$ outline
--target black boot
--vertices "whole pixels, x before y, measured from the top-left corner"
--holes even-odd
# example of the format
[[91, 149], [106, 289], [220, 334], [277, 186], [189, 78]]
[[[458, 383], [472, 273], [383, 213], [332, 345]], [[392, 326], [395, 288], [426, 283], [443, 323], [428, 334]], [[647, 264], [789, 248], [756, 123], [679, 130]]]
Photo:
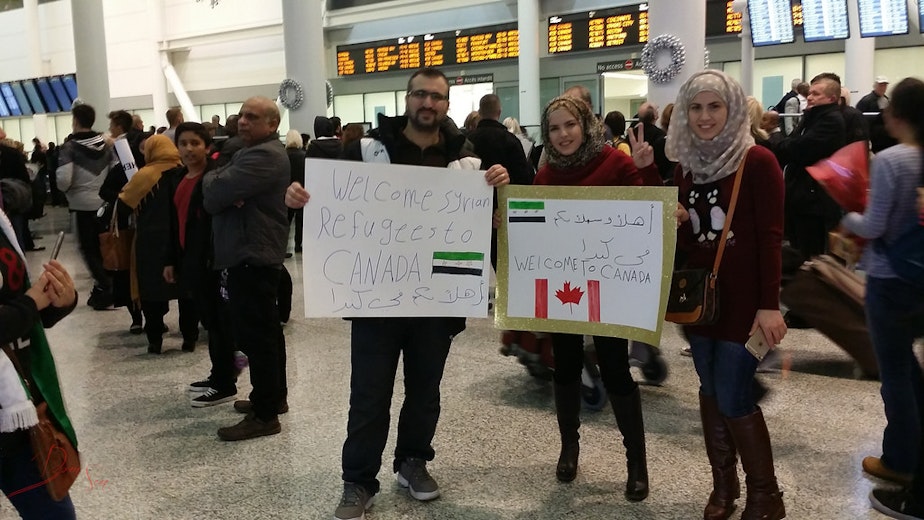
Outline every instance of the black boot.
[[755, 412], [743, 417], [726, 420], [741, 458], [742, 465], [746, 475], [746, 506], [741, 518], [745, 520], [780, 520], [786, 516], [782, 495], [775, 476], [770, 438], [762, 412], [759, 407]]
[[706, 451], [712, 471], [713, 485], [713, 490], [704, 511], [704, 520], [727, 520], [735, 510], [734, 500], [740, 497], [740, 485], [737, 472], [737, 461], [735, 447], [731, 434], [723, 416], [719, 412], [718, 405], [714, 397], [700, 395], [700, 411], [703, 427]]
[[627, 465], [627, 479], [625, 495], [626, 499], [634, 502], [643, 500], [648, 496], [649, 490], [645, 441], [644, 427], [639, 390], [637, 386], [632, 392], [626, 395], [609, 394], [610, 399], [619, 429], [623, 436], [623, 443], [626, 449]]
[[576, 477], [580, 447], [579, 446], [579, 435], [581, 399], [581, 381], [564, 384], [554, 383], [554, 394], [557, 417], [561, 438], [561, 451], [556, 470], [556, 478], [562, 482], [572, 482]]

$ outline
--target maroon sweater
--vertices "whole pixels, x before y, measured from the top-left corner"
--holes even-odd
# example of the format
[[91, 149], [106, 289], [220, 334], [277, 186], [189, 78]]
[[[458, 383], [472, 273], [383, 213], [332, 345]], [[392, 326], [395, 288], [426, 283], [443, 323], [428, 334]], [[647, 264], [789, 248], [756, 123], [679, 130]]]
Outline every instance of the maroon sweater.
[[[763, 147], [755, 146], [750, 149], [746, 159], [737, 206], [731, 225], [729, 237], [718, 273], [719, 319], [714, 325], [685, 327], [687, 333], [715, 339], [745, 343], [749, 332], [758, 309], [778, 309], [781, 272], [781, 248], [783, 225], [784, 186], [782, 173], [772, 152]], [[712, 268], [733, 189], [735, 174], [713, 183], [698, 186], [692, 183], [692, 175], [684, 175], [679, 165], [675, 172], [675, 183], [679, 189], [679, 200], [691, 214], [691, 220], [683, 224], [678, 231], [678, 249], [687, 255], [686, 268]], [[698, 219], [698, 226], [693, 224]]]
[[555, 168], [547, 164], [539, 170], [534, 180], [534, 185], [587, 186], [635, 186], [648, 185], [663, 186], [657, 168], [654, 164], [638, 170], [630, 156], [610, 146], [604, 146], [601, 152], [587, 164], [580, 167], [563, 170]]

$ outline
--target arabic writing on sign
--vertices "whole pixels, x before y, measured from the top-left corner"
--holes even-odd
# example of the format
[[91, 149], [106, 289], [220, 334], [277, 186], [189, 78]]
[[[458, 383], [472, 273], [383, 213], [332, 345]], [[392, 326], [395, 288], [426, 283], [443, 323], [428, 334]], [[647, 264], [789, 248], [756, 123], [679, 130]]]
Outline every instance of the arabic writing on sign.
[[481, 172], [310, 159], [306, 161], [307, 185], [311, 198], [305, 209], [305, 241], [313, 244], [304, 260], [307, 316], [484, 316], [487, 311], [488, 264], [493, 196]]
[[648, 234], [652, 234], [652, 225], [654, 220], [655, 210], [655, 204], [650, 204], [648, 213], [644, 215], [631, 215], [626, 212], [611, 214], [599, 214], [580, 212], [574, 212], [570, 210], [561, 210], [557, 212], [553, 218], [555, 225], [559, 227], [565, 226], [569, 224], [580, 224], [610, 226], [616, 228], [634, 227], [639, 228], [645, 228]]
[[507, 244], [506, 259], [507, 291], [506, 314], [510, 317], [621, 325], [656, 331], [660, 325], [659, 307], [662, 288], [664, 203], [660, 200], [593, 200], [558, 198], [524, 199], [511, 197], [507, 201]]

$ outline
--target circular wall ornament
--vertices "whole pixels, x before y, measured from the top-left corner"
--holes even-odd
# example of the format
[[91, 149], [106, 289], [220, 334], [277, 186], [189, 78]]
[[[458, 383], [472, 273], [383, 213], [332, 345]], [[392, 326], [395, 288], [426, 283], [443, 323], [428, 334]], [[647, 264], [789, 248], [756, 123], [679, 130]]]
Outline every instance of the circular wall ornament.
[[[641, 64], [651, 81], [659, 84], [668, 83], [677, 76], [685, 64], [685, 47], [677, 37], [669, 34], [662, 34], [647, 42], [641, 53]], [[666, 67], [658, 68], [657, 63], [657, 56], [663, 51], [670, 52], [670, 62]]]
[[296, 110], [302, 105], [304, 98], [304, 92], [302, 86], [295, 80], [287, 78], [282, 81], [279, 86], [279, 98], [281, 105], [290, 110]]

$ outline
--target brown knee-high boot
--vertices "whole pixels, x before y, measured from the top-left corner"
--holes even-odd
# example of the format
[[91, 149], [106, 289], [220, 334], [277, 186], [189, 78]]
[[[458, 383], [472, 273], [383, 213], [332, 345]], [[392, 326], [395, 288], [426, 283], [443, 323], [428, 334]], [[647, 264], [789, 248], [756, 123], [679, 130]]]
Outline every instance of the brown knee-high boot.
[[618, 427], [623, 436], [623, 443], [626, 449], [627, 465], [627, 479], [625, 496], [628, 501], [642, 501], [648, 496], [649, 488], [644, 427], [639, 390], [637, 386], [631, 393], [624, 395], [609, 394]]
[[573, 383], [562, 384], [554, 383], [554, 392], [556, 411], [561, 438], [561, 451], [556, 470], [556, 478], [562, 482], [571, 482], [576, 478], [579, 454], [579, 437], [581, 398], [581, 382], [579, 380]]
[[782, 493], [779, 489], [775, 475], [769, 433], [761, 410], [758, 406], [755, 412], [743, 417], [726, 420], [738, 451], [746, 476], [746, 505], [741, 520], [780, 520], [786, 516]]
[[740, 486], [737, 471], [737, 461], [735, 447], [732, 437], [724, 417], [720, 414], [717, 403], [714, 397], [700, 394], [700, 411], [703, 428], [707, 456], [711, 466], [713, 482], [713, 490], [704, 511], [704, 520], [727, 520], [735, 510], [734, 500], [740, 497]]

